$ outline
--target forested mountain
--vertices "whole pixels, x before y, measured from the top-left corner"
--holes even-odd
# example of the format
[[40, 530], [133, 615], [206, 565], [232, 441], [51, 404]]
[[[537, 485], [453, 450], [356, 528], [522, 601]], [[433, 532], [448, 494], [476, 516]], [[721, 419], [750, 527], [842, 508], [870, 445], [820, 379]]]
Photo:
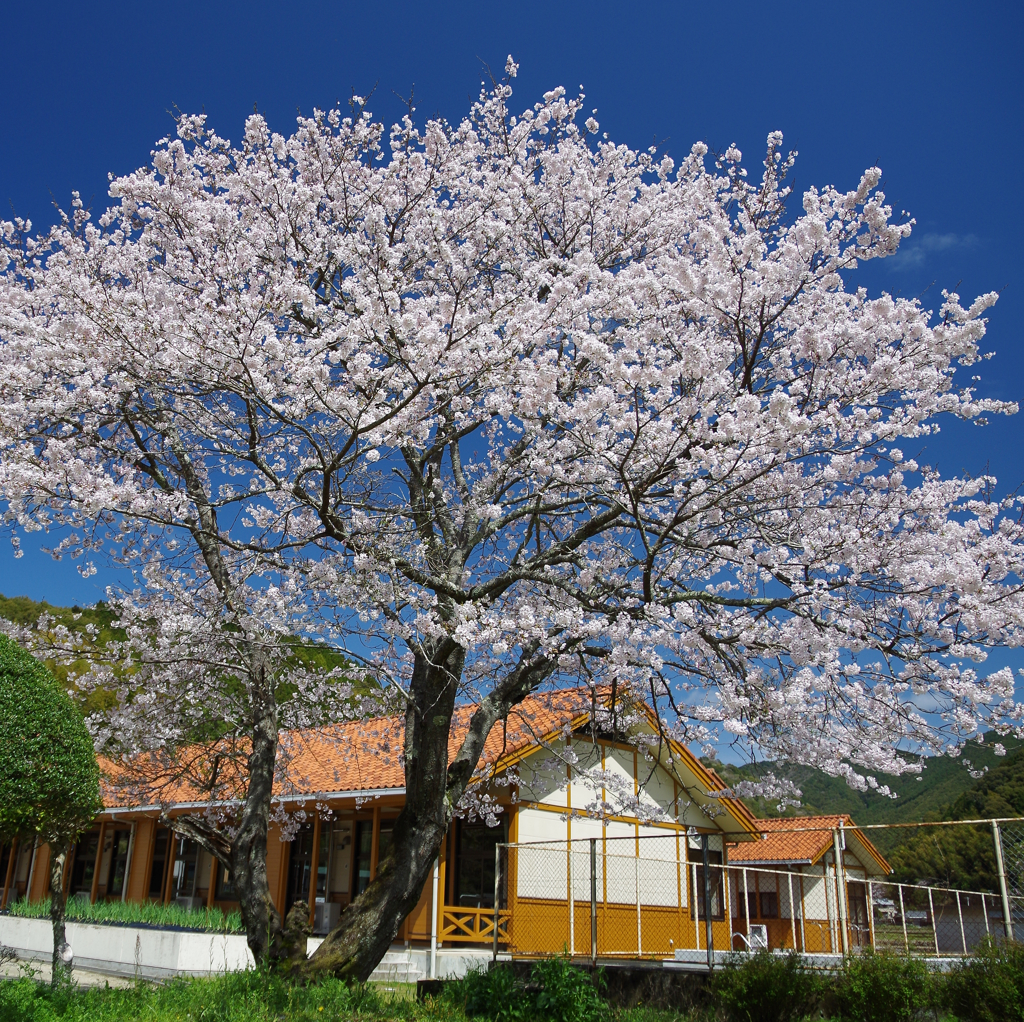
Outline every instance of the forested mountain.
[[[52, 620], [55, 626], [63, 625], [80, 637], [86, 649], [101, 648], [110, 641], [121, 637], [121, 632], [113, 627], [114, 614], [102, 601], [90, 608], [52, 606], [45, 602], [38, 602], [25, 597], [7, 597], [0, 594], [0, 617], [26, 627], [36, 627], [44, 615]], [[110, 700], [109, 694], [97, 690], [85, 695], [77, 689], [71, 677], [86, 668], [84, 660], [70, 666], [47, 659], [46, 663], [51, 671], [65, 686], [85, 714], [103, 708]]]
[[[794, 817], [823, 814], [849, 813], [858, 824], [899, 823], [985, 819], [1024, 816], [1024, 750], [1020, 741], [988, 734], [985, 742], [969, 746], [961, 758], [928, 757], [921, 774], [901, 778], [878, 776], [879, 784], [888, 784], [898, 796], [894, 799], [851, 789], [844, 781], [807, 767], [783, 767], [771, 763], [740, 767], [707, 760], [729, 785], [773, 771], [792, 780], [802, 791], [801, 807], [787, 809], [783, 815]], [[993, 838], [989, 825], [975, 826], [906, 828], [868, 831], [868, 836], [891, 861], [896, 879], [906, 883], [922, 882], [971, 890], [997, 891]], [[1010, 881], [1024, 884], [1024, 825], [1004, 825], [1004, 852]], [[757, 816], [780, 816], [775, 804], [765, 799], [743, 800]], [[1008, 751], [1005, 757], [996, 756], [993, 746], [999, 739]], [[981, 777], [973, 777], [968, 767], [985, 771]]]
[[[876, 775], [880, 784], [889, 786], [898, 797], [889, 798], [872, 791], [859, 792], [849, 787], [843, 779], [831, 777], [815, 768], [767, 763], [739, 766], [706, 760], [728, 784], [755, 778], [770, 771], [793, 781], [802, 792], [800, 807], [787, 809], [783, 816], [848, 813], [859, 823], [907, 822], [939, 818], [948, 805], [975, 785], [969, 766], [977, 770], [992, 770], [1007, 762], [1007, 758], [997, 756], [993, 748], [995, 741], [1001, 741], [1009, 754], [1019, 748], [1022, 742], [1011, 738], [999, 739], [990, 732], [984, 743], [971, 743], [960, 758], [942, 756], [925, 758], [921, 774], [898, 777], [882, 774]], [[771, 799], [745, 799], [749, 808], [758, 816], [779, 816], [776, 805]]]
[[[897, 879], [907, 882], [926, 881], [970, 890], [997, 891], [994, 845], [990, 826], [983, 825], [925, 828], [909, 832], [890, 857]], [[1018, 749], [980, 778], [942, 810], [940, 819], [949, 820], [993, 819], [1024, 816], [1024, 749]], [[1005, 867], [1013, 888], [1024, 886], [1024, 824], [1003, 824], [1002, 829]]]

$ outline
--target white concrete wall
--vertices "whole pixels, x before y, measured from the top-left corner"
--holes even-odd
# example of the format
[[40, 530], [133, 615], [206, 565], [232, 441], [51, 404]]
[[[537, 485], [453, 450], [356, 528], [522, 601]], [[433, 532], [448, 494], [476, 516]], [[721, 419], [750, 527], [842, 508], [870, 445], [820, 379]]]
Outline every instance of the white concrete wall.
[[[162, 979], [178, 974], [201, 975], [240, 970], [255, 965], [244, 936], [236, 934], [219, 934], [124, 926], [114, 926], [69, 922], [66, 929], [76, 966], [83, 969], [125, 976], [138, 976], [149, 979]], [[52, 928], [49, 920], [2, 916], [0, 920], [0, 942], [15, 949], [21, 959], [48, 961], [52, 958]]]

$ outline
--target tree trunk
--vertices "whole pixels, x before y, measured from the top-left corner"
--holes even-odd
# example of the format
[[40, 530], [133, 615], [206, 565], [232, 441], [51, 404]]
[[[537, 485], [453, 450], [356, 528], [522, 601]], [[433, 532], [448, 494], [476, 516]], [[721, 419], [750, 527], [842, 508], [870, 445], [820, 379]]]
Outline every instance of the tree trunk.
[[64, 870], [69, 846], [66, 840], [51, 843], [50, 872], [51, 902], [50, 914], [52, 924], [53, 944], [51, 986], [55, 988], [70, 981], [72, 974], [72, 962], [71, 949], [66, 940], [65, 913]]
[[519, 662], [478, 705], [470, 718], [463, 742], [449, 764], [450, 729], [465, 656], [464, 650], [449, 637], [415, 653], [406, 715], [404, 744], [406, 791], [405, 805], [395, 824], [391, 848], [365, 892], [346, 909], [336, 925], [302, 970], [308, 975], [327, 972], [364, 983], [389, 948], [406, 916], [416, 905], [456, 809], [473, 775], [492, 727], [550, 675], [556, 664], [534, 645], [523, 650]]
[[395, 824], [391, 848], [366, 890], [343, 913], [337, 925], [307, 962], [306, 973], [330, 973], [364, 983], [390, 946], [403, 921], [417, 903], [455, 808], [448, 790], [448, 747], [450, 726], [464, 659], [462, 648], [446, 640], [433, 656], [417, 653], [406, 713], [404, 746], [406, 789], [405, 805]]
[[[270, 893], [266, 867], [268, 828], [278, 741], [278, 713], [272, 680], [268, 682], [264, 665], [260, 664], [252, 673], [251, 698], [253, 721], [251, 736], [252, 747], [248, 761], [248, 780], [242, 814], [233, 837], [229, 841], [223, 825], [216, 825], [199, 816], [161, 817], [161, 822], [196, 842], [230, 871], [249, 947], [258, 966], [272, 963], [286, 955], [286, 949], [278, 944], [283, 925]], [[216, 871], [211, 868], [211, 884], [216, 882]]]
[[232, 842], [230, 868], [249, 947], [257, 964], [263, 964], [276, 958], [281, 919], [270, 894], [267, 873], [267, 840], [278, 740], [278, 714], [272, 681], [268, 684], [265, 664], [261, 663], [253, 671], [251, 703], [253, 710], [252, 750], [248, 762], [248, 788], [241, 821]]

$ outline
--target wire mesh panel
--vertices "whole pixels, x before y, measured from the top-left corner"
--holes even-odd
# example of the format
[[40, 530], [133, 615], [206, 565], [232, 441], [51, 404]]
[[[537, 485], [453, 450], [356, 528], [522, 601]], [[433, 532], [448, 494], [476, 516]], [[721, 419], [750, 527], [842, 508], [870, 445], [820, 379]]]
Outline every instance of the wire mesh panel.
[[[971, 954], [984, 939], [1006, 940], [1009, 923], [1024, 935], [1024, 821], [972, 821], [964, 826], [920, 828], [932, 842], [931, 850], [950, 867], [946, 875], [969, 875], [980, 881], [974, 888], [932, 883], [900, 883], [880, 878], [844, 849], [841, 833], [829, 834], [828, 852], [804, 863], [782, 863], [779, 867], [729, 862], [720, 837], [614, 822], [589, 828], [594, 836], [502, 846], [496, 946], [518, 957], [569, 953], [576, 957], [702, 960], [709, 948], [719, 952], [788, 949], [811, 955], [840, 956], [870, 948], [889, 949], [917, 957], [954, 957]], [[999, 881], [1000, 869], [1006, 875], [1005, 901]], [[495, 922], [479, 924], [493, 936]]]
[[997, 828], [1001, 841], [1004, 870], [1009, 894], [1019, 897], [1024, 897], [1024, 821], [999, 822]]

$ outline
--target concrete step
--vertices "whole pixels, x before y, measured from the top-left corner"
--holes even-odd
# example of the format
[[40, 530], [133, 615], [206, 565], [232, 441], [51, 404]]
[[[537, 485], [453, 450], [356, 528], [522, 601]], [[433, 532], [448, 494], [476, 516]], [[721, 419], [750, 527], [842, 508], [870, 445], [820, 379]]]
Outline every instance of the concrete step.
[[420, 979], [425, 978], [423, 973], [415, 966], [408, 951], [388, 951], [370, 976], [370, 981], [380, 983], [415, 983]]

